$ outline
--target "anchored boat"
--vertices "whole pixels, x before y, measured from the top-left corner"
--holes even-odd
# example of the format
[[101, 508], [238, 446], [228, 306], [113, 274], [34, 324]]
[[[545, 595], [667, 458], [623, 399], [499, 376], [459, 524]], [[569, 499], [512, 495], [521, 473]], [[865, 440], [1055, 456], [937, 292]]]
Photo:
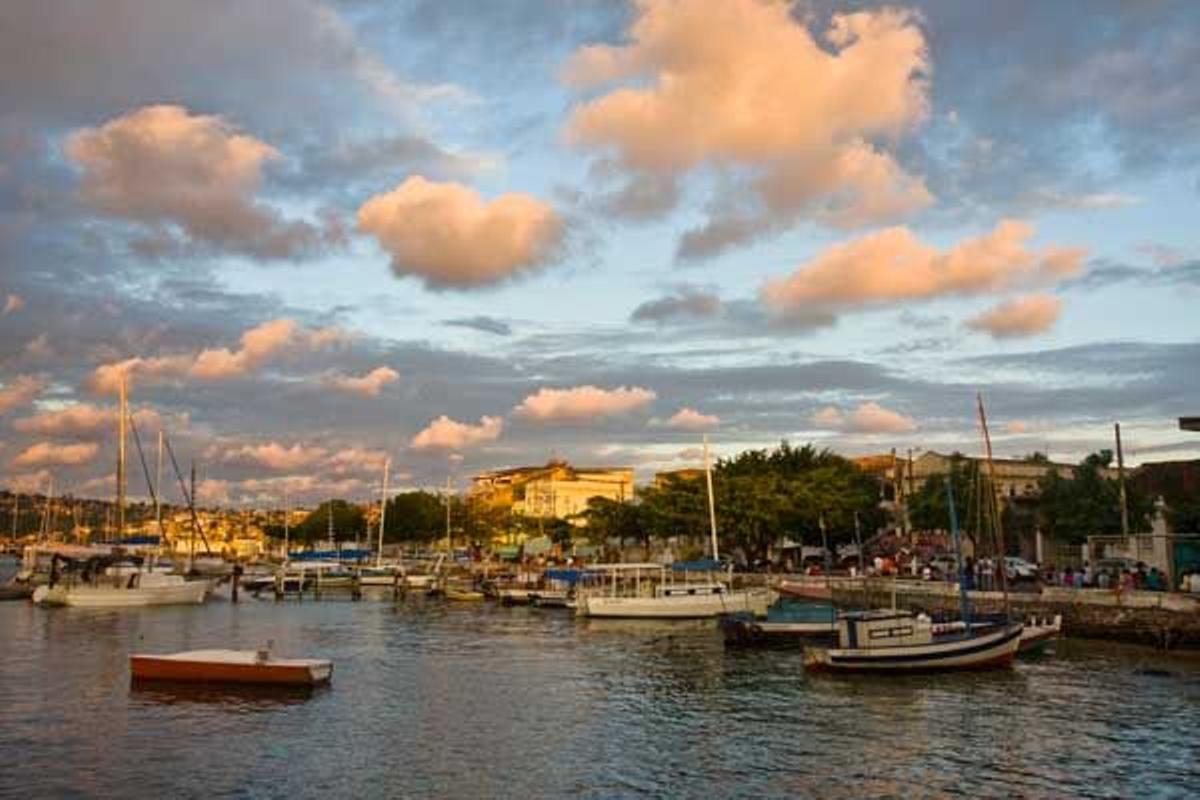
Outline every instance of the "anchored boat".
[[273, 657], [267, 648], [254, 651], [220, 650], [201, 650], [162, 655], [136, 654], [130, 656], [131, 677], [133, 681], [157, 681], [311, 686], [330, 682], [332, 673], [332, 662], [322, 659], [282, 659]]
[[803, 663], [806, 669], [832, 671], [909, 672], [975, 669], [1005, 666], [1011, 663], [1018, 649], [1023, 626], [1019, 623], [1010, 623], [982, 632], [963, 632], [937, 636], [931, 619], [904, 611], [874, 610], [848, 613], [838, 616], [838, 647], [807, 647]]
[[33, 602], [44, 605], [102, 608], [148, 606], [204, 603], [211, 586], [207, 580], [186, 580], [183, 576], [145, 569], [139, 561], [117, 556], [94, 556], [81, 562], [55, 555], [50, 583], [37, 587], [32, 596]]

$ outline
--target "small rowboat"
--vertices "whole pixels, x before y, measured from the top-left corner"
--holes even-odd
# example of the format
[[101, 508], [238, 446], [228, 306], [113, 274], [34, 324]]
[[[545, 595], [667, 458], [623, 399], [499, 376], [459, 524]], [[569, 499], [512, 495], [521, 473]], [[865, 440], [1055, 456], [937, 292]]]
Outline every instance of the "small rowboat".
[[131, 677], [133, 681], [160, 681], [311, 686], [330, 682], [332, 673], [332, 662], [322, 659], [283, 659], [272, 657], [267, 649], [253, 651], [219, 650], [200, 650], [161, 655], [137, 654], [130, 655]]
[[829, 601], [832, 597], [832, 589], [828, 584], [823, 585], [782, 580], [775, 587], [780, 594], [787, 597], [812, 601]]

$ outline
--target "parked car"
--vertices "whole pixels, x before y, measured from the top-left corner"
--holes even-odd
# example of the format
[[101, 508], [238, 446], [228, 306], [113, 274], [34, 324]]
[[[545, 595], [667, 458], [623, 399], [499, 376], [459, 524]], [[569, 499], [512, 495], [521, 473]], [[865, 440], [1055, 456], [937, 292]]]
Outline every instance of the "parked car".
[[1038, 579], [1038, 567], [1022, 558], [1009, 556], [1005, 558], [1005, 564], [1006, 576], [1009, 581], [1014, 582], [1029, 580], [1030, 581]]
[[936, 577], [940, 578], [944, 578], [956, 576], [958, 572], [958, 568], [957, 559], [951, 555], [939, 555], [932, 558], [928, 564]]

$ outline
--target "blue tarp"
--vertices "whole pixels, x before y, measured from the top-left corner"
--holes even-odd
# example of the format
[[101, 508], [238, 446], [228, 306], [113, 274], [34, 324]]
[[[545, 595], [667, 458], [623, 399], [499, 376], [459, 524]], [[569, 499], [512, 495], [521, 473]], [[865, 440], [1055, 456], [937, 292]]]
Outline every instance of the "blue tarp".
[[544, 573], [544, 577], [549, 580], [562, 581], [572, 585], [583, 579], [589, 575], [597, 575], [583, 570], [569, 569], [547, 569]]
[[712, 559], [704, 559], [704, 560], [681, 562], [675, 562], [671, 565], [671, 569], [675, 571], [723, 571], [724, 567], [720, 562]]
[[349, 548], [338, 550], [312, 551], [293, 552], [288, 554], [289, 561], [323, 561], [327, 560], [338, 561], [361, 561], [374, 557], [374, 551], [367, 549], [358, 549]]

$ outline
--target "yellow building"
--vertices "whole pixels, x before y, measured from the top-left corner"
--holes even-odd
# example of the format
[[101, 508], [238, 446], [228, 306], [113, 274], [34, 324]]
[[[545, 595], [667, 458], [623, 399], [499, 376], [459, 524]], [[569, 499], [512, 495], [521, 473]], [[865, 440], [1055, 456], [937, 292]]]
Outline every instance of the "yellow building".
[[541, 467], [519, 467], [482, 473], [472, 479], [471, 500], [495, 508], [509, 508], [514, 514], [539, 519], [572, 519], [587, 509], [589, 499], [600, 497], [622, 502], [632, 499], [634, 492], [634, 469], [626, 467], [574, 467], [564, 461], [552, 461]]

